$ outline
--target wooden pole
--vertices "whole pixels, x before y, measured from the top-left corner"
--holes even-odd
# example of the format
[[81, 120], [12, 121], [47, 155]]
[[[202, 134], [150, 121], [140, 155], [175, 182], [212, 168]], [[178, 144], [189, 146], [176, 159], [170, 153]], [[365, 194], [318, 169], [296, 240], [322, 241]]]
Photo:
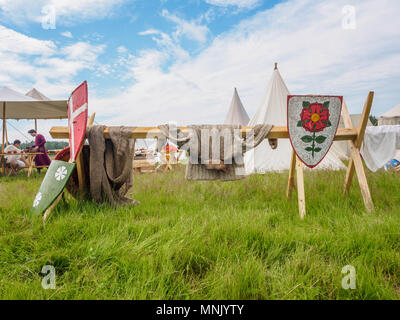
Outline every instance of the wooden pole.
[[294, 176], [296, 168], [296, 154], [294, 150], [292, 150], [291, 161], [290, 163], [289, 176], [287, 189], [286, 196], [289, 200], [291, 198], [292, 192], [294, 185]]
[[304, 184], [303, 163], [296, 155], [296, 163], [297, 181], [298, 201], [299, 210], [299, 214], [301, 219], [305, 219], [304, 218], [306, 214], [305, 192]]
[[[353, 140], [355, 143], [355, 148], [359, 149], [361, 146], [364, 137], [365, 131], [368, 121], [369, 114], [371, 109], [374, 95], [374, 92], [370, 92], [365, 103], [361, 119], [359, 126], [357, 130], [357, 137]], [[355, 169], [354, 164], [354, 160], [351, 156], [347, 171], [346, 176], [344, 188], [344, 192], [347, 192], [350, 188]], [[351, 125], [351, 119], [349, 120], [350, 117], [346, 105], [342, 109], [344, 118], [347, 118], [347, 123]], [[351, 129], [353, 128], [348, 128]], [[350, 147], [351, 149], [351, 144]]]
[[36, 118], [35, 120], [35, 131], [37, 132], [38, 131], [37, 120]]
[[[6, 104], [7, 103], [3, 102], [3, 115], [2, 120], [3, 118], [2, 142], [2, 153], [4, 153], [5, 147], [5, 132], [6, 114]], [[4, 177], [5, 175], [5, 158], [3, 155], [2, 160], [2, 173]]]
[[[363, 111], [362, 115], [361, 120], [357, 129], [357, 136], [355, 140], [349, 141], [351, 155], [346, 175], [343, 193], [345, 194], [349, 191], [354, 173], [356, 171], [358, 180], [362, 195], [365, 206], [368, 212], [372, 211], [374, 207], [363, 165], [360, 154], [360, 149], [363, 141], [368, 120], [374, 96], [374, 92], [370, 92], [367, 98]], [[352, 128], [351, 119], [346, 105], [344, 104], [342, 108], [342, 113], [344, 121], [346, 127]]]
[[[82, 148], [77, 157], [76, 164], [78, 178], [78, 182], [79, 192], [80, 197], [84, 198], [88, 190], [87, 191], [86, 184], [86, 178], [83, 159], [82, 152]], [[89, 127], [93, 125], [96, 113], [93, 113], [87, 121], [87, 127]]]
[[9, 143], [8, 134], [7, 126], [7, 122], [5, 119], [5, 147], [7, 147]]

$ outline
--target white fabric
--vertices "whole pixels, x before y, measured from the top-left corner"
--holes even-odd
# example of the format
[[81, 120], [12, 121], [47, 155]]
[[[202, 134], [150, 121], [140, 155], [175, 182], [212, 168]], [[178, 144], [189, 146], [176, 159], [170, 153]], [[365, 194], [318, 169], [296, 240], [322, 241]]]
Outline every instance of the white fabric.
[[[248, 125], [253, 126], [257, 124], [271, 124], [277, 126], [287, 126], [287, 97], [290, 93], [277, 68], [275, 69], [266, 89], [264, 95], [255, 115], [251, 120]], [[279, 139], [278, 143], [278, 147], [274, 150], [269, 146], [268, 141], [264, 141], [256, 148], [250, 151], [245, 154], [245, 168], [247, 174], [260, 173], [265, 173], [271, 171], [280, 171], [289, 170], [292, 151], [292, 148], [289, 139]], [[336, 154], [329, 151], [321, 163], [314, 169], [325, 169], [338, 170], [346, 168]]]
[[244, 108], [239, 96], [236, 88], [235, 87], [233, 97], [231, 103], [228, 113], [224, 122], [225, 125], [241, 125], [246, 126], [250, 120], [248, 115]]
[[378, 122], [379, 126], [384, 125], [400, 125], [400, 104], [388, 111], [379, 117]]
[[361, 154], [367, 166], [370, 170], [374, 172], [383, 167], [386, 163], [394, 158], [398, 149], [400, 149], [400, 125], [393, 126], [389, 125], [387, 126], [377, 126], [367, 127], [361, 149]]
[[[342, 160], [349, 160], [350, 156], [350, 147], [348, 141], [334, 141], [331, 148], [331, 152], [335, 153], [338, 158]], [[361, 120], [362, 114], [351, 114], [350, 116], [353, 127], [353, 128], [357, 128]], [[339, 128], [345, 128], [344, 122], [342, 117], [341, 116], [339, 123]], [[373, 126], [373, 125], [369, 119], [368, 118], [367, 126]]]
[[37, 100], [31, 97], [22, 94], [6, 87], [2, 87], [0, 90], [0, 114], [3, 115], [3, 108], [5, 104], [5, 113], [6, 119], [60, 119], [67, 118], [67, 101], [62, 100], [58, 101], [47, 101]]
[[38, 89], [33, 88], [33, 89], [26, 93], [25, 96], [27, 96], [33, 98], [37, 100], [45, 101], [49, 101], [50, 99], [46, 96], [37, 90]]
[[[21, 150], [13, 145], [8, 145], [4, 150], [5, 153], [9, 153], [14, 152], [21, 153]], [[8, 163], [13, 161], [15, 160], [19, 160], [21, 157], [21, 155], [7, 155], [5, 157]]]
[[24, 162], [20, 160], [16, 160], [17, 165], [21, 168], [24, 168], [25, 167], [25, 163]]

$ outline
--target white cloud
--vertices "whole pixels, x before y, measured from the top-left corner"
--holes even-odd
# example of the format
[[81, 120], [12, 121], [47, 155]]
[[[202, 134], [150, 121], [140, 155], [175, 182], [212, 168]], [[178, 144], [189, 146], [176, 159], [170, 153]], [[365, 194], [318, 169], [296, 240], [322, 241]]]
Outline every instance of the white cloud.
[[262, 1], [263, 0], [205, 0], [205, 2], [213, 5], [225, 7], [230, 6], [235, 6], [239, 8], [247, 8], [251, 9], [259, 5]]
[[73, 36], [71, 32], [69, 31], [64, 31], [66, 32], [62, 32], [61, 35], [68, 38], [73, 38]]
[[162, 16], [176, 24], [176, 30], [174, 35], [177, 39], [183, 36], [191, 40], [196, 41], [200, 43], [204, 43], [207, 39], [207, 36], [209, 32], [208, 26], [202, 25], [198, 22], [194, 20], [188, 21], [168, 12], [165, 8], [162, 12]]
[[51, 41], [45, 41], [32, 38], [0, 25], [0, 50], [3, 51], [21, 54], [36, 55], [49, 55], [55, 53], [56, 45]]
[[120, 53], [126, 53], [128, 51], [126, 47], [122, 46], [120, 46], [117, 48], [117, 52]]
[[[178, 41], [174, 41], [169, 35], [158, 30], [150, 29], [139, 33], [139, 35], [145, 36], [148, 35], [152, 35], [152, 39], [156, 42], [161, 49], [163, 53], [164, 58], [162, 62], [166, 62], [168, 59], [168, 57], [181, 61], [185, 60], [189, 58], [189, 54], [179, 45]], [[146, 53], [148, 50], [141, 51]]]
[[[342, 6], [348, 4], [346, 0], [334, 1], [308, 1], [294, 0], [283, 3], [243, 21], [230, 31], [217, 37], [212, 44], [197, 56], [186, 60], [177, 59], [166, 71], [160, 65], [168, 52], [164, 50], [149, 50], [135, 58], [135, 66], [132, 71], [136, 82], [114, 97], [106, 99], [95, 99], [95, 111], [104, 117], [104, 122], [110, 124], [155, 125], [173, 120], [183, 124], [194, 123], [221, 123], [227, 111], [234, 86], [239, 88], [242, 100], [250, 115], [254, 114], [273, 69], [273, 62], [278, 61], [282, 75], [292, 93], [303, 94], [343, 94], [352, 112], [360, 112], [365, 98], [369, 90], [377, 90], [373, 113], [378, 114], [398, 103], [400, 96], [397, 84], [400, 79], [400, 45], [397, 40], [400, 35], [400, 20], [395, 16], [400, 9], [400, 2], [393, 0], [384, 0], [378, 3], [373, 0], [354, 1], [357, 12], [357, 30], [342, 30]], [[156, 34], [155, 30], [145, 32]]]
[[58, 47], [51, 41], [45, 41], [30, 37], [0, 25], [0, 59], [2, 62], [0, 66], [0, 86], [5, 85], [24, 92], [33, 86], [45, 88], [45, 94], [54, 98], [65, 98], [75, 84], [73, 78], [81, 71], [86, 69], [99, 70], [107, 71], [106, 66], [100, 65], [97, 60], [98, 56], [102, 54], [105, 49], [105, 45], [93, 45], [88, 42], [77, 42], [71, 45], [62, 47]]
[[90, 43], [86, 42], [77, 42], [72, 45], [64, 47], [61, 52], [66, 55], [69, 60], [78, 60], [86, 62], [92, 62], [96, 60], [98, 56], [104, 52], [105, 46], [103, 45], [91, 45]]
[[127, 0], [38, 0], [34, 1], [28, 0], [0, 0], [0, 13], [3, 18], [18, 24], [22, 24], [33, 21], [39, 23], [42, 21], [42, 17], [47, 14], [41, 11], [46, 6], [50, 6], [54, 8], [56, 13], [56, 25], [68, 25], [78, 23], [82, 24], [82, 23], [98, 19], [102, 19], [113, 15], [115, 9]]

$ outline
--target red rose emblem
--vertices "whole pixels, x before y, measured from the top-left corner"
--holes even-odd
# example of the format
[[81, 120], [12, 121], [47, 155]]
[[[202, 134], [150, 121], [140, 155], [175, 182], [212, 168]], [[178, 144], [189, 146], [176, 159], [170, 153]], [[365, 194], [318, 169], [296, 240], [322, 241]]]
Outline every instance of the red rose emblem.
[[303, 128], [310, 132], [319, 132], [324, 130], [327, 126], [329, 119], [330, 114], [328, 108], [324, 107], [324, 105], [320, 103], [312, 103], [308, 107], [304, 107], [300, 115]]

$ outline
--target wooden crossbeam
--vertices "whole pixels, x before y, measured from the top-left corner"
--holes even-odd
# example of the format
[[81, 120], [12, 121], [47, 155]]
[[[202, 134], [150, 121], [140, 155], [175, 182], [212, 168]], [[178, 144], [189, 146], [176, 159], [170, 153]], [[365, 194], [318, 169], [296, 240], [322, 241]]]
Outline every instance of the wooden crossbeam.
[[[164, 137], [160, 130], [156, 127], [136, 127], [132, 132], [132, 138], [139, 139], [149, 139], [153, 138]], [[357, 139], [357, 129], [351, 129], [343, 128], [338, 130], [334, 140], [338, 141], [353, 140]], [[271, 139], [288, 139], [289, 137], [287, 127], [281, 126], [274, 126], [266, 138]], [[64, 126], [54, 126], [49, 131], [52, 138], [57, 139], [69, 139], [69, 132], [68, 127]], [[252, 127], [242, 127], [242, 134], [244, 135], [252, 129]], [[105, 138], [110, 138], [107, 126], [104, 131]], [[188, 127], [180, 127], [178, 128], [184, 132], [188, 132]]]

